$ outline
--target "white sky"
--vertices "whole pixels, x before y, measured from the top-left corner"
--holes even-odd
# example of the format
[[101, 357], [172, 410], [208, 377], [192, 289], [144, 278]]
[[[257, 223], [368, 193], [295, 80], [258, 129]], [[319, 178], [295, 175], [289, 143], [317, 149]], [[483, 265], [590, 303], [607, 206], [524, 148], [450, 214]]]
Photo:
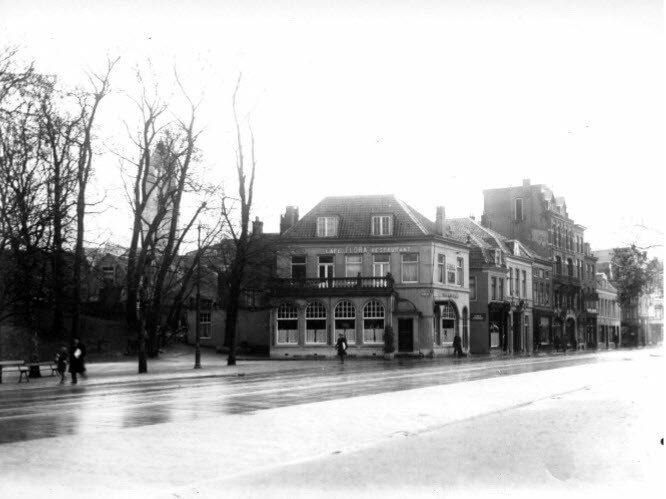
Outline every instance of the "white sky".
[[[211, 177], [229, 175], [234, 165], [230, 104], [233, 86], [240, 71], [244, 74], [239, 108], [249, 115], [256, 141], [258, 169], [255, 214], [265, 221], [265, 231], [276, 231], [285, 205], [298, 205], [303, 215], [326, 195], [394, 193], [433, 220], [436, 205], [445, 205], [448, 217], [481, 216], [484, 188], [520, 185], [523, 178], [550, 186], [558, 196], [565, 196], [571, 218], [587, 227], [586, 239], [598, 250], [639, 240], [642, 244], [663, 244], [664, 216], [664, 20], [661, 2], [633, 0], [542, 1], [538, 0], [380, 1], [187, 1], [0, 1], [0, 41], [23, 45], [25, 57], [35, 58], [40, 70], [56, 73], [70, 81], [81, 81], [83, 68], [101, 69], [107, 52], [121, 55], [123, 67], [114, 76], [115, 89], [132, 91], [131, 65], [149, 56], [160, 75], [176, 64], [190, 93], [205, 96], [200, 118], [207, 128], [200, 144]], [[108, 156], [98, 162], [98, 186], [107, 190], [106, 211], [90, 224], [122, 244], [129, 236], [129, 216], [122, 199], [116, 160]], [[102, 134], [112, 147], [124, 133], [119, 120], [131, 120], [126, 98], [119, 92], [105, 103]], [[638, 223], [653, 230], [635, 229]]]

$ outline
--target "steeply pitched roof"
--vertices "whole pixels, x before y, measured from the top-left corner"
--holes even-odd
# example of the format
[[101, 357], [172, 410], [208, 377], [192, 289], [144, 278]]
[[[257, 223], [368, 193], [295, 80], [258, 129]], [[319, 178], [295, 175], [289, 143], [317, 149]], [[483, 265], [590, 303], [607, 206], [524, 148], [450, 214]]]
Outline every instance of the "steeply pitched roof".
[[340, 196], [326, 197], [304, 216], [292, 227], [284, 233], [284, 237], [296, 239], [315, 238], [317, 234], [317, 217], [330, 216], [339, 217], [337, 238], [345, 239], [369, 237], [371, 233], [372, 215], [387, 215], [393, 217], [393, 235], [385, 237], [415, 237], [435, 234], [435, 224], [424, 216], [393, 195], [369, 195], [365, 196]]

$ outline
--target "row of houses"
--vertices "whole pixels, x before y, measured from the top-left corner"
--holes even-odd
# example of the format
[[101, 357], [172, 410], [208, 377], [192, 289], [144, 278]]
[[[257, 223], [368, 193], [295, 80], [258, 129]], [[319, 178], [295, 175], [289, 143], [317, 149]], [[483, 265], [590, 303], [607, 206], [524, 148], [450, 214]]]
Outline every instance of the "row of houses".
[[[460, 336], [464, 351], [478, 355], [496, 351], [528, 353], [543, 349], [612, 348], [621, 343], [624, 330], [616, 292], [607, 274], [598, 271], [598, 262], [606, 253], [593, 253], [584, 236], [585, 228], [570, 217], [564, 198], [556, 197], [548, 187], [525, 180], [521, 186], [484, 190], [484, 212], [481, 218], [446, 218], [445, 207], [437, 207], [433, 221], [393, 195], [327, 197], [301, 218], [297, 207], [289, 206], [281, 217], [279, 234], [265, 234], [260, 220], [254, 223], [252, 240], [259, 247], [246, 280], [239, 326], [240, 346], [268, 353], [273, 358], [332, 356], [337, 335], [345, 334], [352, 356], [382, 356], [384, 332], [388, 326], [394, 331], [398, 354], [434, 356], [451, 354], [455, 335]], [[224, 300], [219, 298], [223, 283], [202, 291], [204, 307], [189, 312], [189, 341], [193, 341], [198, 316], [201, 344], [225, 349]], [[649, 341], [662, 341], [664, 327], [656, 328]], [[225, 244], [209, 249], [208, 258], [214, 260]], [[653, 306], [663, 319], [663, 303]]]

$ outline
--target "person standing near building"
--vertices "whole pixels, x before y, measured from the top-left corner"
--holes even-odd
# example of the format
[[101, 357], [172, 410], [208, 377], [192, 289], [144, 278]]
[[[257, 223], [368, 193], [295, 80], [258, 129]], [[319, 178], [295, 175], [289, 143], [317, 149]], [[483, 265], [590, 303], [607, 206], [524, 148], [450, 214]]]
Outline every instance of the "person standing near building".
[[463, 357], [464, 355], [461, 345], [461, 339], [458, 333], [456, 333], [453, 340], [454, 354], [458, 356], [459, 357]]
[[71, 384], [77, 384], [77, 374], [80, 374], [85, 377], [85, 362], [86, 348], [80, 341], [80, 339], [75, 337], [71, 348], [70, 349], [70, 364], [69, 371], [72, 376]]
[[344, 364], [344, 358], [346, 354], [347, 345], [347, 341], [345, 336], [341, 333], [340, 333], [336, 342], [337, 354], [340, 358], [340, 362]]
[[66, 346], [62, 346], [60, 351], [56, 354], [55, 359], [57, 370], [60, 376], [60, 382], [62, 385], [65, 381], [67, 366], [68, 355]]

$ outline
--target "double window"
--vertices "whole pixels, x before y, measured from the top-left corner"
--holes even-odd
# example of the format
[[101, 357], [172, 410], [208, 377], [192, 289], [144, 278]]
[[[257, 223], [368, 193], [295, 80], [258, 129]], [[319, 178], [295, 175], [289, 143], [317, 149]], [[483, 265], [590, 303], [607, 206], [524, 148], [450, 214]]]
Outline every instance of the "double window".
[[338, 235], [338, 217], [317, 217], [317, 237], [334, 237]]
[[418, 253], [405, 253], [401, 255], [402, 271], [402, 282], [419, 282], [418, 271], [418, 266], [419, 262]]
[[392, 235], [392, 218], [389, 216], [372, 216], [372, 236], [385, 236]]
[[319, 278], [323, 279], [334, 278], [334, 255], [323, 255], [319, 257]]
[[373, 264], [373, 277], [385, 277], [390, 271], [390, 254], [375, 254]]

